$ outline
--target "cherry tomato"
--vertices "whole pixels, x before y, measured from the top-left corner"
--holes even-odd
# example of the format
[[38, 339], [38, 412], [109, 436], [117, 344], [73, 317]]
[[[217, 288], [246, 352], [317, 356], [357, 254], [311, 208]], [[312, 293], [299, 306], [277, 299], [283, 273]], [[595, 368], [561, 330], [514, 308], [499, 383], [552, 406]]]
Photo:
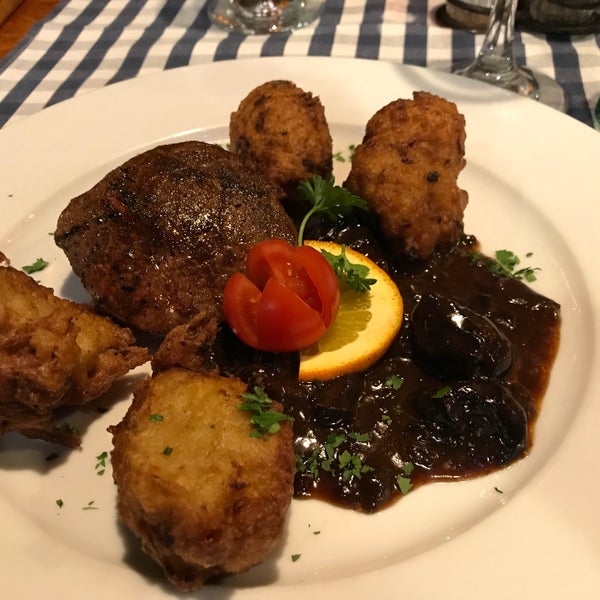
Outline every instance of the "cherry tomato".
[[282, 240], [273, 240], [259, 243], [251, 249], [246, 259], [246, 274], [238, 273], [232, 276], [225, 287], [223, 302], [225, 316], [234, 333], [247, 344], [258, 349], [276, 352], [285, 352], [305, 348], [319, 339], [334, 319], [339, 307], [339, 284], [334, 271], [322, 254], [310, 246], [295, 247]]

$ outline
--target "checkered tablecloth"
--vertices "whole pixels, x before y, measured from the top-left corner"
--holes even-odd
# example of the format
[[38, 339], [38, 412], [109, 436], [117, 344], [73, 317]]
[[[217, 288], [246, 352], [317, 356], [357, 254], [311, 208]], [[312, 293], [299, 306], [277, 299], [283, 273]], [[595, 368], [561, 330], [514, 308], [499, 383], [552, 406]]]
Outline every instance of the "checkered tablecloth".
[[[418, 65], [447, 72], [456, 64], [471, 60], [481, 43], [482, 36], [440, 25], [434, 15], [442, 0], [327, 0], [323, 15], [312, 25], [289, 34], [246, 36], [224, 31], [209, 23], [205, 0], [63, 0], [0, 64], [0, 126], [78, 94], [146, 73], [192, 64], [251, 57], [274, 56], [315, 56], [356, 57]], [[517, 30], [515, 44], [515, 59], [559, 81], [567, 92], [568, 114], [592, 126], [592, 113], [600, 94], [600, 35], [576, 36], [545, 35]]]

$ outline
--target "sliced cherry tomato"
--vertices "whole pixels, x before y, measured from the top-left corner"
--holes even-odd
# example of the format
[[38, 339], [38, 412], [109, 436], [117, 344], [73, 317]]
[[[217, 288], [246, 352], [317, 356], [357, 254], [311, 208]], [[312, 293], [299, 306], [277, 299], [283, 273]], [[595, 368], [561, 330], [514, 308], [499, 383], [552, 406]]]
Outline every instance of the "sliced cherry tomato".
[[246, 276], [241, 273], [235, 273], [228, 281], [226, 285], [223, 297], [223, 308], [228, 322], [231, 328], [244, 342], [253, 347], [258, 347], [258, 340], [256, 333], [257, 306], [262, 294], [261, 290], [254, 285]]
[[315, 249], [309, 246], [295, 247], [281, 240], [268, 240], [253, 247], [249, 252], [246, 263], [246, 275], [239, 273], [231, 277], [225, 288], [223, 300], [225, 316], [231, 328], [242, 341], [253, 347], [264, 350], [278, 352], [297, 350], [308, 346], [320, 338], [334, 319], [339, 307], [339, 285], [335, 273], [325, 258]]

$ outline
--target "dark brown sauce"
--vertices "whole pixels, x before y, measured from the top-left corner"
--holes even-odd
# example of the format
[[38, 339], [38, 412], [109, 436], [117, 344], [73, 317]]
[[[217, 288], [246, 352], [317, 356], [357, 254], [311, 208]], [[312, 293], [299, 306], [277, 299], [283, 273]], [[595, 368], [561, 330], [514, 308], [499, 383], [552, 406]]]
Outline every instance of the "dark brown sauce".
[[296, 497], [315, 497], [363, 512], [374, 512], [386, 506], [410, 489], [433, 480], [466, 478], [492, 472], [524, 456], [532, 445], [534, 427], [558, 345], [560, 324], [559, 306], [516, 279], [494, 277], [486, 265], [469, 260], [478, 243], [467, 235], [453, 249], [436, 255], [425, 265], [393, 263], [368, 226], [357, 222], [312, 231], [311, 236], [345, 243], [370, 256], [393, 276], [402, 294], [406, 310], [402, 328], [386, 355], [368, 370], [327, 381], [301, 382], [297, 381], [298, 359], [295, 354], [278, 355], [256, 352], [244, 346], [224, 327], [212, 355], [222, 372], [234, 374], [253, 386], [261, 386], [270, 397], [283, 403], [285, 412], [293, 417], [298, 468], [295, 484]]

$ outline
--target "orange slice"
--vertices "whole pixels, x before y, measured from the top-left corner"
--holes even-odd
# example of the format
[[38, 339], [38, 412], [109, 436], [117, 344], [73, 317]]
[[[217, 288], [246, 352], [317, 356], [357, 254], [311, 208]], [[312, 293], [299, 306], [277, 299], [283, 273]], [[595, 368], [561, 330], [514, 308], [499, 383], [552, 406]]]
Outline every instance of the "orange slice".
[[[367, 257], [346, 246], [346, 256], [351, 263], [366, 265], [369, 269], [368, 278], [377, 279], [368, 292], [358, 292], [343, 286], [341, 290], [340, 305], [337, 316], [326, 332], [316, 343], [300, 352], [299, 380], [328, 380], [347, 373], [363, 371], [376, 362], [386, 351], [395, 337], [401, 325], [403, 316], [403, 300], [398, 288], [388, 274]], [[342, 247], [337, 243], [316, 241], [306, 241], [305, 243], [319, 250], [323, 249], [335, 255], [341, 254]]]

